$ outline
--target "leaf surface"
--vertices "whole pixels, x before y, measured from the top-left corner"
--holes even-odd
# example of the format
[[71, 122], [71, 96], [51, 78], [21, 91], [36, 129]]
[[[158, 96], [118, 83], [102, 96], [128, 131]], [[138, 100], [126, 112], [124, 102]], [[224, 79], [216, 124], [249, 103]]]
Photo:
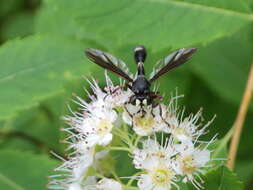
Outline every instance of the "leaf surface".
[[241, 181], [239, 180], [235, 174], [226, 167], [225, 166], [221, 166], [207, 173], [204, 180], [205, 180], [204, 189], [207, 190], [241, 190], [243, 189], [243, 185]]
[[36, 35], [20, 40], [11, 41], [3, 45], [0, 49], [0, 62], [1, 66], [0, 75], [0, 87], [2, 89], [0, 96], [0, 117], [1, 119], [9, 117], [13, 115], [18, 111], [36, 105], [41, 101], [61, 92], [64, 90], [63, 86], [66, 82], [77, 78], [81, 78], [81, 74], [89, 74], [90, 70], [93, 65], [84, 57], [83, 52], [86, 47], [89, 46], [86, 42], [85, 46], [82, 43], [66, 39], [53, 36], [40, 36]]
[[132, 45], [143, 44], [157, 52], [162, 50], [171, 48], [173, 49], [190, 46], [198, 44], [205, 44], [216, 39], [229, 35], [246, 25], [252, 22], [253, 18], [251, 14], [239, 12], [233, 10], [189, 2], [169, 0], [138, 0], [134, 1], [130, 0], [121, 0], [123, 1], [112, 0], [102, 1], [104, 0], [68, 1], [69, 0], [55, 1], [49, 0], [45, 2], [43, 9], [41, 9], [38, 20], [37, 31], [48, 33], [54, 33], [71, 36], [80, 39], [92, 39], [110, 47], [116, 48], [127, 45]]
[[37, 155], [27, 152], [16, 151], [10, 150], [2, 150], [0, 153], [0, 189], [5, 190], [45, 190], [45, 187], [48, 182], [48, 177], [52, 171], [57, 165], [56, 161], [52, 160], [45, 156]]

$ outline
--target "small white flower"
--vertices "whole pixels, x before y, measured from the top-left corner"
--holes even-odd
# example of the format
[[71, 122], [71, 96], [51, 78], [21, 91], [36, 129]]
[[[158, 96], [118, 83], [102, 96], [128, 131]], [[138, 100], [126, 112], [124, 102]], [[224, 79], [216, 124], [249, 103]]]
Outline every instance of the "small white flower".
[[[72, 112], [74, 116], [68, 116], [64, 118], [68, 123], [71, 127], [64, 130], [68, 132], [73, 136], [77, 136], [86, 140], [83, 141], [83, 147], [90, 148], [97, 144], [101, 145], [105, 145], [109, 144], [112, 139], [112, 135], [111, 133], [113, 126], [114, 128], [114, 123], [117, 119], [118, 115], [116, 111], [114, 110], [115, 106], [121, 106], [128, 99], [128, 95], [120, 87], [116, 86], [116, 87], [112, 86], [107, 86], [104, 91], [100, 89], [96, 81], [94, 79], [93, 82], [89, 82], [92, 89], [95, 95], [89, 95], [92, 102], [88, 103], [79, 97], [77, 97], [78, 101], [77, 104], [81, 106], [81, 113], [74, 113]], [[72, 132], [74, 129], [78, 134]], [[108, 85], [111, 83], [108, 81]], [[123, 100], [120, 102], [119, 100]], [[109, 81], [109, 79], [106, 80]]]
[[183, 182], [191, 181], [194, 186], [198, 189], [202, 188], [201, 184], [193, 177], [197, 176], [198, 180], [199, 178], [202, 184], [203, 182], [199, 174], [203, 173], [205, 171], [203, 170], [206, 166], [207, 168], [207, 164], [210, 160], [210, 152], [209, 150], [205, 148], [205, 149], [194, 148], [194, 144], [191, 142], [186, 142], [179, 145], [176, 145], [176, 148], [179, 153], [180, 154], [176, 157], [175, 164], [175, 170], [179, 175], [186, 176], [183, 180]]
[[178, 186], [175, 183], [176, 178], [176, 174], [173, 168], [173, 161], [172, 157], [177, 153], [173, 147], [173, 143], [172, 138], [167, 138], [164, 143], [165, 144], [160, 145], [156, 140], [149, 139], [144, 141], [142, 149], [134, 149], [134, 158], [133, 162], [136, 168], [144, 170], [146, 173], [139, 176], [138, 187], [142, 190], [154, 190], [152, 189], [159, 190], [165, 190], [170, 189], [172, 185]]
[[96, 186], [98, 188], [96, 189], [103, 190], [122, 190], [122, 185], [118, 182], [112, 179], [104, 178], [102, 179], [98, 182]]
[[116, 121], [117, 117], [117, 113], [113, 110], [101, 110], [103, 111], [98, 111], [94, 113], [94, 115], [88, 118], [85, 118], [81, 124], [82, 125], [76, 126], [76, 130], [81, 134], [85, 135], [85, 139], [86, 147], [88, 148], [93, 146], [96, 144], [103, 145], [107, 145], [112, 140], [112, 136], [111, 132], [114, 125], [113, 123]]
[[143, 169], [144, 167], [147, 174], [143, 174], [139, 176], [138, 185], [138, 187], [142, 190], [170, 190], [172, 185], [178, 186], [175, 183], [176, 178], [176, 174], [172, 166], [171, 160], [167, 160], [162, 158], [158, 159], [156, 158], [158, 157], [150, 157], [150, 158], [146, 160], [143, 164]]
[[52, 179], [49, 184], [50, 189], [66, 189], [73, 190], [78, 189], [79, 186], [81, 188], [82, 181], [85, 176], [86, 172], [93, 162], [94, 158], [94, 149], [90, 149], [82, 152], [75, 152], [75, 154], [71, 156], [68, 160], [65, 160], [56, 155], [58, 157], [64, 161], [62, 165], [55, 169], [55, 171], [59, 171], [63, 174], [50, 176]]
[[95, 183], [90, 183], [95, 181], [95, 177], [86, 176], [88, 171], [91, 167], [96, 170], [99, 166], [99, 160], [104, 158], [107, 155], [108, 151], [104, 150], [101, 151], [96, 153], [94, 146], [93, 148], [85, 151], [79, 152], [75, 151], [70, 155], [72, 155], [68, 160], [64, 160], [63, 164], [54, 170], [59, 171], [63, 174], [58, 175], [50, 176], [51, 180], [49, 186], [51, 189], [78, 190], [80, 190], [77, 188], [83, 189], [83, 187], [86, 187], [86, 189], [91, 187], [95, 188]]
[[149, 158], [153, 158], [155, 157], [158, 159], [170, 160], [170, 158], [174, 156], [177, 152], [175, 150], [173, 146], [172, 138], [166, 138], [165, 142], [160, 145], [156, 140], [150, 139], [143, 141], [143, 145], [142, 149], [135, 149], [133, 153], [134, 157], [133, 162], [136, 168], [139, 169], [143, 168], [143, 164], [145, 164], [145, 162], [148, 162]]
[[150, 105], [151, 106], [146, 106], [140, 107], [140, 105], [136, 105], [128, 104], [125, 106], [125, 110], [123, 113], [123, 119], [128, 125], [132, 125], [134, 130], [138, 135], [143, 136], [147, 136], [152, 134], [155, 132], [161, 131], [166, 125], [159, 114], [159, 108], [154, 108]]
[[[71, 134], [70, 138], [73, 137], [79, 139], [77, 144], [71, 145], [77, 147], [77, 146], [88, 149], [96, 145], [96, 144], [103, 145], [107, 145], [112, 140], [112, 136], [111, 132], [115, 122], [117, 118], [117, 114], [114, 110], [104, 109], [100, 108], [102, 109], [97, 109], [93, 114], [89, 114], [88, 118], [84, 116], [82, 117], [65, 117], [64, 119], [68, 121], [69, 124], [71, 124], [71, 127], [64, 130]], [[72, 132], [72, 130], [76, 130], [77, 134]]]
[[167, 133], [171, 133], [174, 137], [177, 140], [181, 142], [193, 141], [197, 140], [200, 136], [206, 133], [206, 129], [210, 124], [213, 120], [214, 118], [206, 124], [204, 125], [200, 122], [199, 121], [202, 116], [202, 109], [195, 114], [190, 114], [188, 117], [184, 118], [184, 111], [175, 113], [169, 117], [165, 118], [167, 125], [163, 130], [163, 131]]

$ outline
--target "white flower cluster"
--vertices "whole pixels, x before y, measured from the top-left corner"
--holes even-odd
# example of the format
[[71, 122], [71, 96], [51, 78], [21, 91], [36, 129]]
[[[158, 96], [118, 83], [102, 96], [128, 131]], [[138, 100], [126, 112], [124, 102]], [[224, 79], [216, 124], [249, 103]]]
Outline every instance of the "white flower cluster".
[[[207, 163], [210, 161], [210, 152], [207, 148], [207, 145], [203, 148], [198, 147], [194, 147], [193, 143], [189, 141], [180, 143], [175, 142], [175, 139], [171, 136], [170, 138], [166, 138], [165, 142], [160, 145], [157, 141], [152, 139], [144, 140], [143, 143], [142, 149], [135, 149], [133, 155], [135, 168], [144, 170], [146, 172], [138, 177], [139, 181], [138, 182], [139, 189], [144, 190], [164, 190], [171, 189], [172, 184], [179, 189], [180, 189], [177, 183], [180, 180], [185, 183], [189, 181], [194, 185], [196, 189], [201, 189], [202, 185], [198, 181], [203, 182], [199, 174], [203, 173], [205, 167], [209, 167]], [[196, 181], [195, 177], [198, 179]]]
[[[208, 142], [200, 141], [199, 137], [207, 132], [204, 131], [211, 121], [204, 125], [199, 121], [201, 117], [201, 110], [195, 115], [192, 114], [184, 119], [184, 111], [180, 112], [177, 105], [177, 100], [180, 96], [172, 97], [168, 106], [163, 104], [151, 105], [143, 105], [137, 100], [135, 105], [129, 102], [130, 97], [134, 94], [129, 90], [125, 90], [120, 86], [114, 86], [112, 82], [106, 74], [106, 80], [107, 84], [105, 88], [101, 90], [96, 81], [89, 82], [93, 92], [92, 95], [88, 93], [90, 101], [89, 103], [78, 97], [76, 103], [80, 105], [80, 112], [72, 112], [73, 116], [64, 117], [70, 127], [63, 130], [69, 133], [67, 140], [71, 152], [67, 159], [61, 159], [65, 162], [55, 170], [60, 172], [60, 174], [52, 176], [49, 186], [52, 189], [77, 190], [86, 190], [90, 189], [103, 190], [137, 189], [144, 190], [169, 190], [173, 186], [180, 190], [178, 183], [182, 182], [186, 183], [190, 181], [196, 189], [201, 189], [203, 181], [200, 176], [205, 170], [206, 167], [210, 167], [211, 153], [207, 148], [212, 141]], [[133, 157], [133, 163], [136, 169], [141, 170], [140, 174], [136, 174], [132, 176], [127, 184], [123, 184], [118, 177], [114, 175], [106, 177], [96, 171], [96, 166], [97, 160], [103, 158], [110, 153], [110, 147], [119, 150], [127, 150]], [[122, 147], [113, 147], [111, 144], [114, 134], [122, 139]], [[130, 182], [134, 179], [138, 180], [137, 187], [132, 187]], [[97, 151], [97, 146], [106, 148], [105, 150]], [[161, 134], [161, 143], [159, 143], [159, 135], [155, 134]], [[135, 133], [129, 133], [131, 128]], [[130, 126], [126, 128], [126, 124]]]

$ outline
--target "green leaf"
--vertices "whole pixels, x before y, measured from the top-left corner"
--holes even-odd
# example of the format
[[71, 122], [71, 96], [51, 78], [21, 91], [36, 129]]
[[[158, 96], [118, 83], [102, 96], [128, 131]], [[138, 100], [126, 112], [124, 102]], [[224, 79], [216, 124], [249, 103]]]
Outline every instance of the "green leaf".
[[225, 159], [227, 158], [227, 148], [229, 141], [230, 140], [233, 133], [233, 131], [231, 128], [224, 137], [218, 141], [217, 141], [209, 146], [210, 150], [213, 150], [212, 157], [212, 159], [222, 158]]
[[244, 180], [242, 181], [246, 184], [249, 184], [249, 186], [253, 176], [253, 164], [252, 160], [241, 160], [237, 159], [236, 164], [236, 172], [241, 180]]
[[16, 0], [11, 0], [5, 1], [7, 0], [1, 0], [0, 3], [0, 17], [5, 16], [20, 9], [24, 6], [24, 1]]
[[2, 38], [5, 40], [12, 39], [18, 37], [23, 37], [33, 33], [34, 29], [34, 15], [28, 12], [23, 12], [12, 15], [12, 17], [6, 19], [2, 27]]
[[4, 89], [0, 95], [0, 119], [6, 118], [14, 115], [17, 111], [37, 105], [41, 101], [46, 99], [63, 91], [63, 86], [66, 81], [75, 79], [76, 78], [81, 78], [81, 74], [89, 74], [92, 64], [88, 62], [86, 58], [84, 58], [83, 51], [86, 47], [89, 47], [88, 43], [83, 44], [74, 40], [65, 39], [54, 36], [36, 36], [38, 35], [19, 40], [11, 41], [3, 45], [0, 49], [1, 70], [0, 71], [0, 88]]
[[192, 68], [195, 73], [208, 84], [208, 86], [222, 98], [235, 104], [239, 104], [246, 84], [247, 77], [251, 63], [253, 59], [252, 51], [253, 51], [252, 27], [244, 27], [241, 31], [230, 37], [225, 38], [214, 42], [205, 47], [199, 49], [195, 57], [193, 57]]
[[3, 136], [1, 134], [0, 149], [8, 149], [17, 150], [38, 152], [38, 147], [34, 144], [31, 142], [26, 140], [26, 139], [18, 137], [19, 136], [8, 136], [5, 138], [1, 137]]
[[222, 166], [212, 170], [205, 175], [204, 181], [205, 181], [204, 185], [204, 189], [207, 190], [243, 190], [243, 186], [242, 182], [238, 179], [236, 175], [226, 167], [224, 166]]
[[55, 161], [50, 159], [46, 156], [40, 155], [36, 155], [28, 152], [8, 150], [2, 150], [0, 153], [0, 189], [5, 190], [45, 190], [45, 187], [48, 182], [47, 177], [52, 174], [52, 170], [59, 164]]
[[251, 13], [252, 11], [252, 5], [253, 5], [251, 0], [243, 0], [239, 1], [235, 0], [203, 0], [183, 0], [181, 1], [194, 3], [196, 4], [200, 4], [206, 6], [219, 8], [232, 10], [238, 12]]
[[28, 111], [24, 111], [17, 116], [18, 117], [11, 118], [11, 121], [9, 125], [11, 125], [6, 133], [10, 136], [14, 135], [16, 137], [22, 138], [32, 143], [38, 147], [42, 151], [53, 151], [58, 153], [61, 152], [61, 148], [62, 143], [60, 143], [60, 127], [62, 123], [60, 123], [60, 116], [56, 117], [53, 116], [50, 110], [43, 105], [33, 108]]
[[54, 33], [68, 35], [80, 39], [93, 39], [114, 48], [127, 45], [144, 44], [157, 52], [169, 47], [173, 49], [200, 43], [204, 44], [216, 39], [229, 35], [246, 25], [252, 22], [253, 18], [251, 14], [242, 13], [227, 9], [211, 7], [204, 5], [187, 2], [168, 0], [160, 0], [156, 1], [148, 0], [124, 0], [120, 1], [116, 0], [109, 0], [105, 1], [101, 0], [78, 0], [73, 2], [68, 0], [56, 1], [49, 0], [44, 2], [44, 7], [40, 11], [37, 28], [37, 32]]

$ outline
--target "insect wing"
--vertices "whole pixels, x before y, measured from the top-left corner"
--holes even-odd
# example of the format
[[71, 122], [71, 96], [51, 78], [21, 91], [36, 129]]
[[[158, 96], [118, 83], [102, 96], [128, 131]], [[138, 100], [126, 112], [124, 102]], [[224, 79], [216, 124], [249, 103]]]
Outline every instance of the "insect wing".
[[85, 51], [86, 56], [93, 62], [102, 67], [118, 75], [126, 80], [130, 82], [133, 82], [133, 75], [130, 73], [128, 68], [125, 63], [121, 60], [116, 58], [110, 54], [102, 51], [100, 50], [90, 48]]
[[184, 63], [195, 53], [197, 49], [195, 48], [182, 48], [184, 49], [180, 49], [174, 52], [162, 59], [157, 62], [153, 70], [150, 75], [149, 80], [151, 82], [152, 82], [172, 69]]

